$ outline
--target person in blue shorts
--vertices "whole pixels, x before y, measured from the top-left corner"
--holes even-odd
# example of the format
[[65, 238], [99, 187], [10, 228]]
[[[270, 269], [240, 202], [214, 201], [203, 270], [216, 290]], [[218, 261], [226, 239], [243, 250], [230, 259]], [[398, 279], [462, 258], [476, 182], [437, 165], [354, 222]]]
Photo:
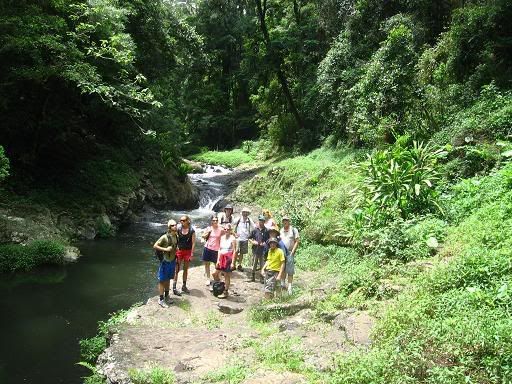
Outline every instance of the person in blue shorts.
[[159, 305], [164, 308], [167, 308], [172, 302], [169, 296], [170, 281], [174, 276], [175, 272], [177, 243], [178, 242], [177, 235], [177, 223], [173, 220], [168, 220], [168, 231], [156, 241], [153, 247], [155, 250], [163, 252], [163, 258], [160, 263], [157, 275], [158, 281], [159, 301]]

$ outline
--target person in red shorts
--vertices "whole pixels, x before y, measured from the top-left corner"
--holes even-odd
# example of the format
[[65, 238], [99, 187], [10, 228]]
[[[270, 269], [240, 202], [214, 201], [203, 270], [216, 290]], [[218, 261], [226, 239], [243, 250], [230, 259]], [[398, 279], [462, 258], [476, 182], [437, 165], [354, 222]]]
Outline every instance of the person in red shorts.
[[224, 235], [221, 236], [220, 241], [220, 247], [218, 255], [218, 260], [216, 266], [216, 270], [213, 275], [215, 281], [220, 281], [220, 275], [223, 274], [225, 279], [225, 291], [217, 298], [224, 299], [229, 296], [229, 292], [231, 277], [231, 273], [234, 269], [235, 264], [236, 246], [236, 239], [232, 232], [232, 225], [228, 223], [224, 225]]
[[[176, 258], [177, 262], [173, 285], [173, 293], [176, 295], [181, 296], [181, 292], [188, 293], [190, 292], [186, 285], [187, 281], [189, 264], [191, 260], [194, 251], [196, 236], [195, 231], [192, 227], [190, 217], [187, 215], [183, 215], [180, 219], [180, 225], [177, 231], [178, 241], [177, 245]], [[181, 291], [177, 291], [177, 283], [179, 271], [183, 265], [183, 283]]]

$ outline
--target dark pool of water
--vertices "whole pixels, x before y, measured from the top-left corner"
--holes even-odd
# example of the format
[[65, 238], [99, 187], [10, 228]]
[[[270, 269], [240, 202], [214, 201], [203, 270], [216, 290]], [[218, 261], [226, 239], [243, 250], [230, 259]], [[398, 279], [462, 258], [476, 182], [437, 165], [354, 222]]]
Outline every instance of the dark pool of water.
[[[0, 328], [3, 334], [0, 344], [0, 383], [77, 384], [83, 381], [81, 377], [88, 375], [88, 370], [75, 364], [80, 360], [79, 339], [95, 336], [98, 321], [107, 319], [111, 312], [128, 308], [138, 302], [143, 302], [156, 294], [156, 271], [158, 264], [152, 257], [151, 245], [165, 229], [165, 223], [169, 217], [177, 218], [183, 212], [150, 212], [138, 223], [123, 231], [113, 239], [90, 241], [77, 244], [84, 256], [76, 263], [56, 268], [42, 268], [28, 274], [7, 277], [3, 276], [0, 285], [2, 293], [0, 297]], [[210, 211], [206, 210], [189, 211], [197, 227], [204, 226]], [[198, 244], [195, 260], [197, 265], [202, 246]]]

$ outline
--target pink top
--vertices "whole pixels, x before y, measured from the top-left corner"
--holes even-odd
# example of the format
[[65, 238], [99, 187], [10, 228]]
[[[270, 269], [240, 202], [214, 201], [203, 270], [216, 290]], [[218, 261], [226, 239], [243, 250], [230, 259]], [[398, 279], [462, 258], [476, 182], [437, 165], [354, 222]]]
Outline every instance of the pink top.
[[218, 251], [220, 248], [220, 239], [222, 230], [220, 226], [218, 226], [216, 230], [211, 227], [208, 228], [209, 231], [211, 229], [210, 235], [206, 243], [205, 247], [209, 249], [214, 251]]

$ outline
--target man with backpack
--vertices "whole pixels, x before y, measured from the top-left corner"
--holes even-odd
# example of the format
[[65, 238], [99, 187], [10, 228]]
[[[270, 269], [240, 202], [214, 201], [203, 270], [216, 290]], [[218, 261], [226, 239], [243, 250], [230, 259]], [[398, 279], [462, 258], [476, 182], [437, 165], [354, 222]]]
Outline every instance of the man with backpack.
[[159, 259], [160, 263], [157, 275], [158, 281], [159, 301], [159, 305], [164, 308], [167, 308], [172, 302], [169, 296], [170, 284], [170, 280], [174, 277], [176, 262], [177, 236], [177, 223], [173, 220], [168, 220], [168, 231], [156, 241], [153, 247], [155, 251], [156, 255]]
[[241, 212], [241, 216], [235, 221], [234, 232], [237, 239], [237, 250], [236, 261], [238, 265], [237, 268], [238, 271], [243, 271], [242, 265], [243, 257], [244, 255], [248, 254], [248, 241], [252, 231], [255, 227], [253, 220], [249, 217], [250, 211], [248, 208], [244, 207]]

